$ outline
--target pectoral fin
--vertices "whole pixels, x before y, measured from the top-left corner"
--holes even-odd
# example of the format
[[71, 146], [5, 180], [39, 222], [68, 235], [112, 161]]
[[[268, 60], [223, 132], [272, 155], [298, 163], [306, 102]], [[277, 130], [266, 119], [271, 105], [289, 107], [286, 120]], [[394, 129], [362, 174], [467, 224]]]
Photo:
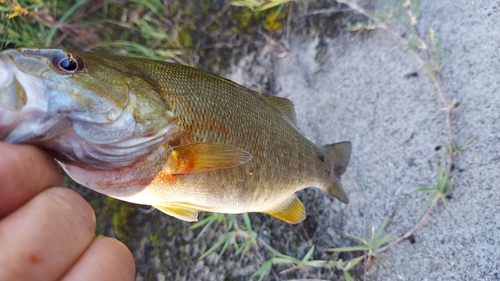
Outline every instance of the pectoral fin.
[[253, 157], [250, 153], [243, 149], [226, 144], [214, 142], [208, 143], [200, 143], [182, 146], [177, 147], [173, 149], [167, 162], [171, 169], [171, 174], [185, 174], [201, 172], [218, 169], [231, 168], [241, 165], [249, 161]]
[[287, 200], [276, 206], [273, 209], [264, 211], [267, 214], [277, 218], [283, 221], [291, 224], [295, 224], [299, 223], [305, 219], [306, 215], [304, 207], [300, 200], [295, 196], [297, 195], [293, 195], [287, 199]]
[[161, 206], [153, 205], [153, 207], [169, 215], [185, 221], [197, 221], [198, 211], [196, 210], [183, 208], [175, 206]]

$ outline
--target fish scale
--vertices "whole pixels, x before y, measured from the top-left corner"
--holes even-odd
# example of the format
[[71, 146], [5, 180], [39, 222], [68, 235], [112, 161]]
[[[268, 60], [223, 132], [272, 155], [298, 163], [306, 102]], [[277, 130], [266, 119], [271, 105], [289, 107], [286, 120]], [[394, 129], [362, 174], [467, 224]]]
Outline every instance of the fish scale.
[[[187, 221], [196, 221], [198, 211], [229, 213], [263, 212], [289, 223], [298, 223], [305, 218], [304, 207], [294, 192], [309, 187], [316, 187], [347, 203], [348, 199], [340, 184], [340, 178], [348, 163], [351, 151], [350, 142], [343, 142], [319, 147], [308, 140], [297, 130], [293, 103], [287, 99], [257, 93], [228, 80], [191, 67], [151, 60], [53, 49], [19, 49], [0, 52], [0, 70], [13, 78], [0, 80], [0, 120], [16, 120], [7, 124], [0, 122], [0, 139], [15, 143], [30, 143], [48, 151], [74, 180], [89, 188], [116, 198], [135, 203], [151, 205], [168, 214]], [[43, 127], [24, 104], [45, 102], [49, 99], [58, 100], [48, 109], [41, 109], [35, 114], [49, 120]], [[11, 83], [20, 83], [23, 88], [16, 90]], [[23, 128], [40, 128], [34, 133]], [[19, 98], [27, 96], [27, 102]], [[57, 123], [60, 127], [49, 127]]]

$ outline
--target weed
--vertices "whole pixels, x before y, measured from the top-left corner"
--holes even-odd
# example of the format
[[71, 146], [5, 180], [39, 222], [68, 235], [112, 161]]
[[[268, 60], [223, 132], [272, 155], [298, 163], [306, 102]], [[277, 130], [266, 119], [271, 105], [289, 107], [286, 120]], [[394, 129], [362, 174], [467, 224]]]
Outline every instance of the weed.
[[444, 203], [446, 196], [450, 190], [454, 182], [454, 179], [449, 177], [450, 171], [446, 169], [445, 160], [442, 160], [438, 171], [438, 175], [437, 184], [435, 187], [431, 187], [421, 188], [417, 189], [417, 192], [430, 193], [430, 196], [425, 204], [423, 209], [426, 210], [430, 207], [433, 201], [437, 198], [441, 199]]
[[200, 232], [196, 238], [197, 239], [203, 236], [203, 235], [214, 223], [218, 224], [224, 221], [226, 224], [230, 217], [228, 215], [216, 213], [212, 213], [207, 216], [207, 217], [192, 225], [189, 229], [193, 230], [203, 226], [202, 230]]
[[[1, 48], [13, 48], [29, 46], [38, 46], [51, 47], [63, 45], [68, 48], [91, 50], [102, 50], [113, 53], [126, 54], [160, 60], [173, 60], [185, 64], [195, 65], [197, 60], [193, 56], [191, 50], [194, 44], [192, 40], [190, 22], [180, 20], [189, 16], [189, 10], [173, 8], [168, 11], [160, 1], [139, 0], [133, 1], [126, 10], [121, 6], [111, 2], [104, 2], [92, 3], [88, 0], [67, 1], [5, 0], [6, 5], [0, 7], [1, 22], [0, 29], [4, 31], [0, 40], [2, 44]], [[170, 18], [175, 10], [178, 21], [172, 22], [166, 20]]]
[[285, 274], [289, 272], [294, 270], [298, 270], [304, 268], [316, 267], [331, 268], [336, 268], [342, 265], [342, 260], [336, 261], [315, 260], [311, 260], [312, 255], [314, 252], [314, 244], [311, 248], [304, 256], [301, 260], [295, 258], [287, 255], [284, 255], [273, 249], [268, 246], [268, 249], [272, 252], [274, 256], [270, 259], [263, 263], [260, 267], [251, 277], [252, 278], [258, 277], [259, 281], [263, 280], [268, 276], [272, 266], [275, 265], [291, 265], [293, 266], [280, 272], [280, 274]]
[[[59, 19], [59, 20], [58, 24], [64, 24], [73, 13], [81, 6], [87, 1], [85, 0], [79, 0], [69, 8]], [[44, 45], [46, 47], [50, 47], [52, 44], [53, 37], [54, 37], [58, 29], [58, 25], [54, 25], [49, 29], [48, 35]]]
[[0, 38], [0, 42], [2, 43], [1, 50], [5, 46], [38, 46], [48, 34], [48, 21], [42, 18], [41, 17], [37, 24], [33, 24], [33, 20], [35, 13], [34, 11], [47, 11], [48, 7], [43, 2], [35, 1], [1, 1], [0, 10], [0, 19], [1, 17], [0, 28], [2, 35]]
[[386, 217], [380, 227], [375, 231], [375, 227], [372, 227], [371, 236], [370, 241], [357, 236], [348, 233], [344, 233], [349, 237], [359, 241], [364, 245], [335, 248], [326, 249], [327, 252], [335, 252], [339, 253], [344, 252], [353, 252], [362, 251], [366, 253], [364, 258], [371, 263], [372, 259], [375, 258], [384, 265], [384, 263], [379, 257], [376, 250], [380, 248], [390, 240], [392, 234], [382, 235], [389, 221], [389, 217]]
[[229, 231], [221, 238], [198, 259], [202, 260], [203, 259], [220, 248], [219, 256], [223, 255], [229, 247], [232, 247], [234, 251], [233, 256], [237, 256], [239, 255], [244, 256], [247, 251], [253, 246], [257, 245], [257, 235], [253, 230], [248, 214], [245, 213], [241, 215], [243, 219], [243, 226], [238, 223], [237, 216], [230, 214], [227, 215], [214, 213], [209, 215], [208, 217], [190, 227], [190, 229], [195, 229], [203, 226], [202, 230], [198, 236], [199, 237], [215, 222], [224, 222], [225, 228]]
[[236, 6], [245, 7], [256, 13], [273, 8], [278, 7], [277, 12], [276, 10], [276, 15], [279, 14], [281, 10], [285, 4], [291, 1], [292, 0], [269, 0], [265, 1], [251, 0], [232, 0], [230, 5]]
[[374, 258], [383, 264], [378, 255], [378, 250], [390, 240], [392, 234], [383, 235], [389, 220], [387, 216], [384, 221], [376, 231], [372, 227], [372, 234], [369, 240], [347, 233], [346, 236], [359, 241], [364, 245], [327, 249], [324, 251], [337, 253], [348, 252], [364, 252], [364, 255], [345, 261], [341, 259], [337, 260], [315, 260], [311, 259], [315, 248], [313, 245], [301, 260], [287, 255], [282, 254], [268, 245], [262, 240], [259, 239], [274, 256], [263, 263], [255, 273], [251, 277], [259, 280], [264, 280], [269, 273], [273, 265], [293, 265], [279, 273], [285, 274], [295, 270], [306, 268], [320, 268], [341, 269], [346, 280], [354, 280], [349, 271], [365, 259], [368, 268], [372, 263]]

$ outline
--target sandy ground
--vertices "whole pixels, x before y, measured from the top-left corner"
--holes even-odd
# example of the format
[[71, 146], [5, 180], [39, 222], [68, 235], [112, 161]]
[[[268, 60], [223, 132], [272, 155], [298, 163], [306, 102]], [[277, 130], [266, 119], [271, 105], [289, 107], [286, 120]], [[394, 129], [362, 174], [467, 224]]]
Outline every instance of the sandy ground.
[[[442, 152], [434, 149], [445, 141], [444, 124], [445, 117], [435, 91], [425, 72], [391, 35], [381, 29], [361, 35], [342, 56], [326, 64], [322, 71], [313, 73], [319, 66], [316, 56], [317, 38], [292, 38], [291, 43], [291, 55], [276, 61], [275, 78], [279, 95], [290, 98], [296, 104], [299, 126], [307, 136], [317, 143], [327, 143], [332, 141], [349, 140], [353, 142], [353, 156], [350, 169], [343, 181], [352, 202], [349, 206], [342, 206], [345, 218], [344, 230], [350, 233], [367, 236], [372, 225], [378, 226], [386, 215], [396, 212], [392, 223], [387, 229], [401, 235], [419, 219], [426, 197], [414, 191], [418, 188], [435, 184], [437, 169]], [[459, 142], [476, 135], [475, 141], [458, 159], [453, 176], [456, 180], [450, 202], [439, 206], [423, 228], [416, 235], [416, 244], [403, 243], [382, 255], [388, 267], [377, 266], [368, 272], [372, 280], [498, 280], [500, 276], [498, 245], [499, 241], [498, 188], [499, 176], [498, 169], [500, 142], [498, 119], [500, 86], [499, 76], [500, 58], [497, 51], [500, 46], [499, 3], [494, 1], [421, 1], [420, 30], [434, 29], [443, 42], [443, 57], [453, 60], [445, 66], [440, 80], [445, 95], [457, 99], [461, 104], [459, 111], [452, 117], [455, 137]], [[330, 53], [339, 53], [353, 34], [344, 34], [338, 38], [327, 42]], [[416, 71], [419, 77], [407, 79], [404, 75]]]
[[[295, 105], [299, 128], [310, 139], [319, 145], [348, 140], [353, 144], [352, 162], [343, 179], [344, 186], [352, 202], [348, 205], [332, 202], [324, 195], [308, 191], [301, 193], [303, 199], [312, 196], [317, 202], [306, 206], [308, 212], [322, 227], [316, 231], [324, 231], [332, 237], [329, 247], [349, 246], [356, 242], [344, 236], [343, 231], [368, 238], [373, 225], [378, 227], [387, 215], [392, 215], [392, 221], [386, 229], [396, 237], [405, 233], [420, 219], [427, 196], [415, 190], [421, 187], [429, 187], [436, 183], [438, 167], [444, 151], [435, 149], [446, 141], [445, 115], [435, 89], [425, 70], [394, 37], [382, 29], [362, 33], [343, 54], [342, 52], [355, 34], [343, 31], [337, 38], [321, 38], [320, 34], [289, 37], [290, 53], [271, 62], [274, 73], [275, 94], [291, 99]], [[442, 41], [442, 57], [450, 60], [443, 69], [439, 79], [445, 96], [461, 102], [458, 111], [453, 115], [452, 123], [455, 139], [460, 143], [475, 135], [475, 141], [455, 160], [455, 168], [451, 175], [455, 180], [450, 200], [438, 206], [415, 236], [416, 243], [405, 241], [380, 255], [387, 267], [377, 264], [366, 272], [366, 280], [500, 280], [499, 187], [500, 136], [499, 132], [500, 90], [500, 1], [438, 1], [422, 0], [418, 26], [428, 40], [427, 32], [431, 26]], [[244, 84], [252, 85], [239, 70], [230, 77]], [[419, 76], [409, 78], [404, 76], [414, 72]]]

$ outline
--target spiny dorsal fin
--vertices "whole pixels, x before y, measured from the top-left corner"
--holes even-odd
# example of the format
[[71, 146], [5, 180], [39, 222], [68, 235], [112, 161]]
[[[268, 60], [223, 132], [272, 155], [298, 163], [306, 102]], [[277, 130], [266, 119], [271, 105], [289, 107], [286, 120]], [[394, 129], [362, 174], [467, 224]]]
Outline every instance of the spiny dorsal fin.
[[266, 102], [283, 115], [283, 117], [287, 120], [295, 127], [297, 123], [296, 118], [296, 114], [294, 108], [294, 104], [288, 99], [264, 94], [260, 96], [262, 96]]
[[201, 172], [217, 169], [232, 168], [243, 164], [249, 161], [253, 156], [244, 149], [221, 143], [213, 142], [209, 143], [199, 143], [176, 147], [172, 151], [166, 163], [170, 169], [170, 174], [185, 174]]
[[283, 221], [291, 224], [295, 224], [299, 223], [305, 219], [306, 215], [304, 207], [300, 200], [294, 194], [283, 202], [279, 204], [270, 210], [263, 211], [267, 214], [277, 218]]
[[153, 207], [171, 216], [178, 218], [178, 219], [191, 222], [192, 221], [197, 221], [198, 211], [190, 209], [182, 208], [175, 206], [163, 206], [153, 205]]

